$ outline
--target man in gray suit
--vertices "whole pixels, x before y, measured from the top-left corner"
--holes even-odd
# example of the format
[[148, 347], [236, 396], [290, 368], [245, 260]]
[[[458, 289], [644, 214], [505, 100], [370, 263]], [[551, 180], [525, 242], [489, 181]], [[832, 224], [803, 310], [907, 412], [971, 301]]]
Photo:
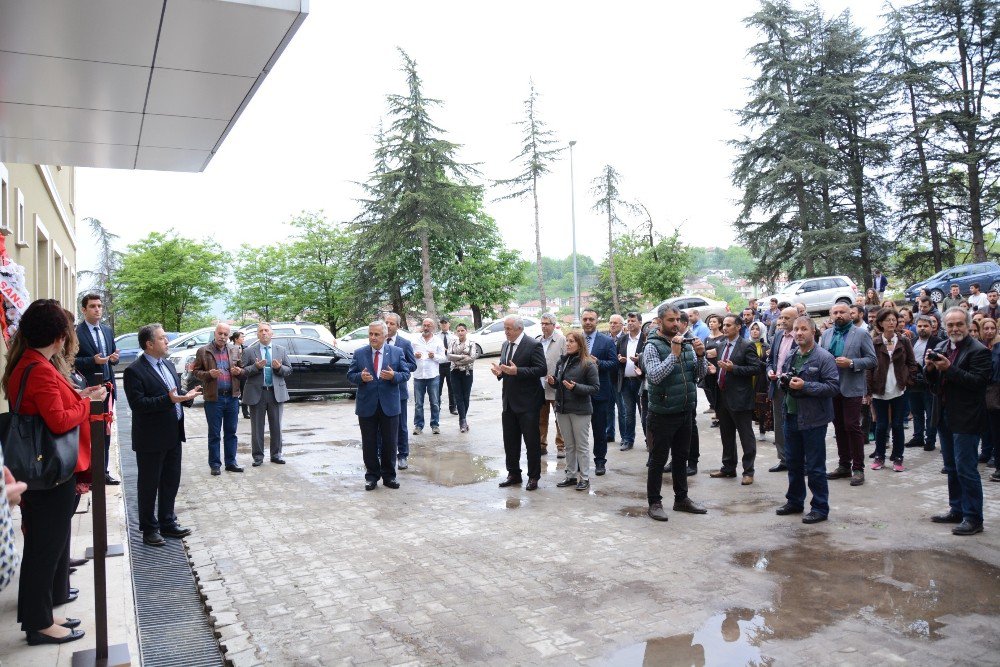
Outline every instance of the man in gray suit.
[[[546, 360], [547, 368], [547, 376], [554, 375], [557, 361], [565, 352], [565, 338], [563, 334], [556, 330], [556, 319], [553, 313], [546, 313], [539, 317], [543, 334], [535, 338], [542, 344]], [[545, 399], [541, 406], [539, 423], [541, 443], [541, 455], [547, 455], [547, 445], [550, 410], [554, 413], [555, 389], [547, 385], [542, 377]], [[557, 458], [565, 458], [565, 445], [556, 419], [556, 434], [555, 441], [557, 449]]]
[[867, 392], [866, 370], [876, 366], [876, 356], [871, 335], [854, 325], [849, 308], [846, 304], [838, 303], [831, 308], [830, 314], [835, 326], [823, 332], [819, 345], [833, 354], [840, 374], [840, 393], [833, 398], [835, 436], [839, 458], [839, 466], [832, 472], [827, 474], [828, 479], [837, 479], [851, 477], [851, 486], [861, 486], [864, 482], [864, 436], [861, 425], [862, 409], [868, 409], [861, 403]]
[[293, 371], [285, 347], [272, 343], [272, 329], [269, 323], [263, 322], [258, 325], [257, 336], [260, 345], [246, 348], [243, 354], [242, 363], [244, 373], [243, 402], [250, 406], [251, 419], [253, 467], [261, 466], [264, 456], [264, 419], [266, 413], [270, 434], [270, 459], [272, 463], [283, 464], [282, 451], [281, 422], [283, 403], [289, 399], [285, 378]]

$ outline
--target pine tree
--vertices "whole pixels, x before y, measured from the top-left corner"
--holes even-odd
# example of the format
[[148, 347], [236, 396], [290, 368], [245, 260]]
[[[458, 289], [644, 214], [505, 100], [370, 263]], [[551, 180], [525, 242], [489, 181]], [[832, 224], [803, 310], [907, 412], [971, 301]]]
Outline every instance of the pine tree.
[[591, 209], [606, 216], [608, 228], [608, 285], [610, 290], [612, 304], [616, 313], [620, 313], [621, 309], [615, 263], [614, 227], [623, 224], [618, 211], [624, 210], [629, 213], [635, 214], [638, 210], [636, 205], [623, 199], [620, 192], [620, 174], [610, 165], [606, 165], [602, 170], [601, 174], [592, 181], [591, 192], [596, 199]]
[[92, 217], [83, 220], [90, 226], [91, 233], [96, 241], [98, 250], [97, 267], [93, 270], [82, 270], [78, 272], [78, 277], [91, 279], [93, 291], [100, 295], [104, 306], [104, 310], [111, 328], [115, 329], [116, 313], [115, 300], [117, 293], [115, 286], [116, 273], [121, 269], [123, 253], [113, 247], [120, 237], [106, 229], [101, 221]]
[[540, 177], [549, 172], [549, 166], [563, 149], [548, 147], [558, 143], [553, 133], [538, 116], [536, 106], [538, 97], [533, 81], [529, 81], [530, 93], [524, 104], [525, 118], [517, 123], [523, 130], [523, 143], [521, 151], [513, 160], [522, 162], [523, 172], [510, 179], [497, 181], [497, 185], [510, 188], [512, 192], [498, 199], [519, 199], [529, 194], [533, 197], [537, 280], [542, 313], [547, 311], [547, 297], [544, 284], [540, 238], [540, 223], [538, 193], [538, 182]]

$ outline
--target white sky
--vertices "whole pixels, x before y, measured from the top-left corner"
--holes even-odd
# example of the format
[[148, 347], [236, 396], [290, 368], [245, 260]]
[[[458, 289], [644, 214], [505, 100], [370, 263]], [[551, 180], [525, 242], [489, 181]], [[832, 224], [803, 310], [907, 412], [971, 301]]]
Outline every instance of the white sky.
[[[733, 152], [725, 142], [740, 135], [733, 111], [743, 105], [747, 80], [755, 73], [744, 54], [757, 38], [741, 21], [760, 6], [749, 0], [620, 3], [520, 0], [502, 3], [313, 0], [309, 16], [203, 174], [78, 169], [76, 205], [77, 218], [97, 217], [126, 244], [168, 227], [192, 238], [213, 237], [229, 250], [246, 241], [260, 245], [281, 242], [288, 230], [283, 224], [300, 210], [323, 209], [331, 220], [349, 220], [357, 214], [355, 181], [365, 181], [372, 165], [372, 135], [385, 111], [385, 94], [406, 92], [397, 45], [416, 60], [426, 95], [444, 100], [432, 117], [461, 148], [461, 160], [479, 163], [485, 179], [509, 178], [520, 169], [509, 161], [520, 151], [519, 121], [531, 76], [541, 95], [538, 112], [562, 142], [575, 138], [574, 159], [578, 252], [599, 258], [607, 247], [607, 228], [598, 214], [592, 212], [591, 180], [609, 163], [621, 173], [623, 196], [646, 204], [658, 229], [666, 234], [679, 225], [684, 242], [705, 246], [732, 244], [737, 194], [729, 180]], [[541, 183], [542, 249], [546, 256], [564, 257], [570, 254], [570, 172], [567, 154]], [[534, 258], [531, 201], [496, 203], [497, 189], [487, 191], [487, 210], [495, 217], [508, 245]], [[850, 8], [857, 23], [873, 33], [882, 7], [878, 0], [821, 0], [828, 14]], [[94, 255], [82, 225], [78, 268], [91, 266]]]

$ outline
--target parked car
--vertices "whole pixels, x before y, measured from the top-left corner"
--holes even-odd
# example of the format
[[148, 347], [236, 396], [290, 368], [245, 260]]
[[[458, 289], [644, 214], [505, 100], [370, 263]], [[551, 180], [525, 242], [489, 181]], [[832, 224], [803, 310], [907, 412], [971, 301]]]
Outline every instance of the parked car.
[[[342, 350], [353, 354], [356, 350], [368, 344], [368, 327], [366, 326], [354, 330], [340, 338], [336, 346]], [[407, 340], [412, 340], [416, 334], [400, 329], [397, 334]]]
[[[275, 336], [271, 342], [284, 346], [287, 350], [293, 371], [286, 380], [287, 388], [290, 395], [296, 396], [344, 393], [356, 395], [357, 387], [348, 381], [347, 374], [353, 355], [317, 338], [295, 335], [293, 336]], [[191, 350], [184, 359], [184, 369], [182, 375], [182, 386], [187, 387], [197, 385], [190, 377], [195, 355]], [[259, 342], [255, 340], [246, 349], [259, 346]]]
[[[319, 339], [335, 346], [339, 345], [337, 340], [326, 326], [306, 321], [297, 321], [293, 322], [271, 322], [273, 336], [286, 336], [299, 335]], [[257, 324], [254, 323], [240, 328], [246, 335], [245, 345], [256, 339]]]
[[[116, 348], [119, 352], [119, 361], [114, 367], [116, 373], [123, 373], [138, 357], [141, 352], [139, 348], [137, 332], [136, 333], [123, 334], [115, 338], [115, 342]], [[180, 334], [177, 332], [166, 332], [169, 341], [175, 340]]]
[[921, 289], [926, 289], [931, 299], [936, 303], [941, 301], [948, 293], [952, 284], [959, 284], [961, 294], [966, 295], [971, 293], [971, 283], [978, 283], [983, 293], [992, 289], [1000, 291], [1000, 265], [994, 262], [961, 265], [945, 269], [920, 282], [914, 284], [907, 288], [904, 294], [906, 299], [911, 302], [916, 299]]
[[192, 355], [200, 347], [214, 339], [215, 326], [202, 328], [182, 334], [173, 340], [168, 346], [168, 360], [172, 363], [179, 375], [184, 372], [184, 363], [187, 356]]
[[793, 304], [801, 302], [805, 305], [808, 313], [820, 313], [827, 312], [836, 303], [843, 303], [849, 305], [854, 304], [859, 291], [857, 286], [852, 279], [846, 276], [824, 276], [826, 277], [806, 278], [791, 282], [776, 294], [761, 297], [757, 300], [762, 304], [768, 304], [771, 298], [777, 298], [779, 302], [786, 301]]
[[[504, 332], [503, 317], [469, 334], [468, 339], [476, 344], [478, 351], [478, 356], [484, 356], [499, 355], [503, 343], [506, 339]], [[533, 318], [523, 317], [524, 335], [534, 338], [542, 334], [540, 322]]]
[[710, 315], [714, 314], [722, 317], [730, 313], [730, 308], [725, 301], [712, 300], [698, 295], [683, 295], [665, 300], [650, 311], [643, 313], [642, 318], [643, 324], [655, 318], [660, 307], [665, 304], [671, 305], [688, 314], [693, 310], [698, 310], [700, 318], [703, 322]]

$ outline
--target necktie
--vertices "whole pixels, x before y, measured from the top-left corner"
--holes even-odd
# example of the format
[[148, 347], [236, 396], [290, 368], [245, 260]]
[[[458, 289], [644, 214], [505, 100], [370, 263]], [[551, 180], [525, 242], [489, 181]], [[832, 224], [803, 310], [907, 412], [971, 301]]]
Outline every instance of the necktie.
[[[726, 372], [724, 369], [720, 369], [719, 379], [718, 382], [720, 389], [724, 389], [725, 385], [725, 380]], [[728, 361], [729, 359], [731, 347], [731, 343], [727, 343], [724, 352], [723, 356], [722, 361]]]
[[448, 339], [447, 332], [443, 332], [443, 341], [446, 352], [448, 348]]
[[103, 338], [100, 331], [99, 327], [95, 326], [93, 328], [93, 333], [99, 352], [101, 356], [107, 356]]
[[379, 358], [380, 350], [375, 350], [374, 357], [373, 367], [374, 375], [377, 377], [379, 373], [378, 369], [379, 365]]
[[[168, 390], [176, 389], [176, 385], [174, 382], [172, 377], [167, 372], [162, 360], [158, 360], [157, 365], [158, 371]], [[178, 403], [174, 403], [175, 413], [178, 419], [182, 419], [182, 406]]]
[[592, 335], [587, 337], [587, 343], [588, 353], [590, 353], [591, 352], [593, 339]]
[[273, 384], [273, 371], [271, 366], [272, 360], [270, 346], [265, 346], [265, 360], [266, 364], [263, 370], [264, 380], [265, 386], [271, 387]]
[[514, 343], [509, 343], [507, 352], [506, 356], [506, 360], [503, 365], [509, 365], [512, 359], [514, 353], [515, 347], [516, 347]]

